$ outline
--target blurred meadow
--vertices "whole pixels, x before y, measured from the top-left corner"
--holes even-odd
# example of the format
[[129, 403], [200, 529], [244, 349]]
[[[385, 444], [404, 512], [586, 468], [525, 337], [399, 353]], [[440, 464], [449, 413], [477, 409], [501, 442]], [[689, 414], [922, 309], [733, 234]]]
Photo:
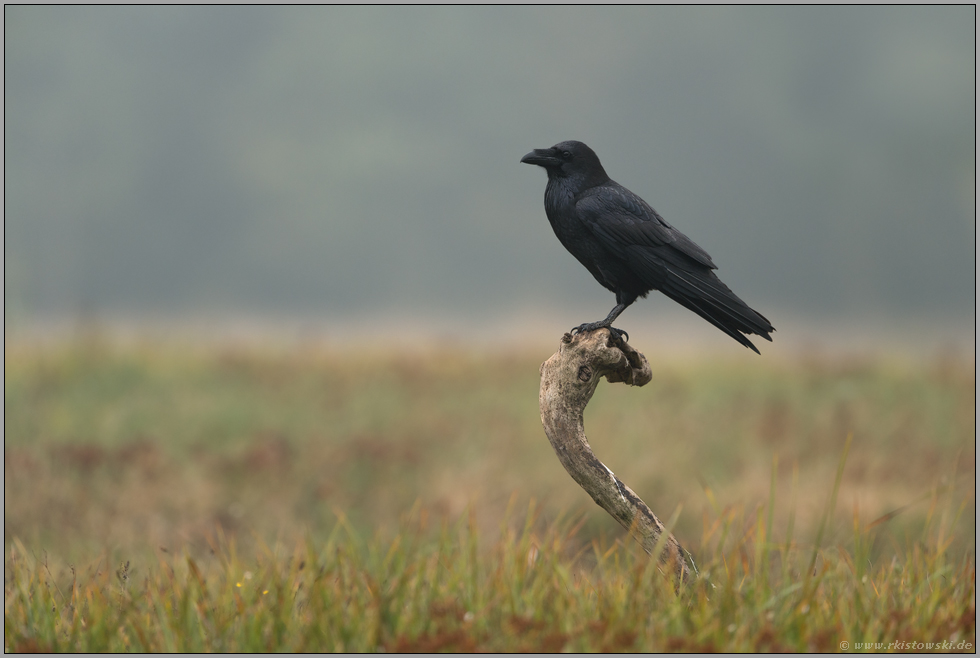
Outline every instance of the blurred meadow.
[[[439, 516], [455, 520], [471, 505], [487, 529], [498, 528], [511, 497], [537, 500], [546, 515], [588, 513], [587, 534], [622, 534], [562, 470], [543, 434], [537, 408], [538, 366], [549, 354], [502, 350], [471, 353], [459, 347], [395, 350], [367, 347], [352, 353], [315, 345], [211, 347], [146, 342], [120, 347], [96, 339], [43, 349], [8, 344], [5, 368], [5, 533], [76, 559], [101, 552], [205, 547], [205, 536], [217, 526], [241, 543], [328, 535], [340, 510], [361, 532], [394, 531], [400, 516], [417, 503]], [[733, 360], [688, 358], [654, 360], [655, 379], [643, 389], [602, 384], [586, 413], [586, 429], [598, 455], [665, 517], [682, 504], [678, 534], [695, 544], [712, 505], [744, 507], [748, 518], [768, 499], [772, 461], [777, 458], [777, 528], [795, 511], [800, 538], [812, 536], [847, 435], [854, 435], [839, 498], [841, 524], [856, 513], [864, 524], [908, 505], [888, 524], [875, 549], [888, 556], [916, 534], [930, 512], [930, 495], [951, 495], [970, 505], [962, 520], [961, 541], [972, 539], [975, 456], [975, 381], [971, 363], [940, 355], [926, 364], [885, 358], [853, 359], [799, 355], [756, 360], [752, 367]]]
[[[481, 623], [448, 637], [440, 619], [448, 614], [455, 630], [480, 597], [478, 584], [454, 592], [473, 560], [493, 574], [495, 560], [543, 560], [578, 577], [641, 583], [649, 606], [672, 600], [624, 533], [562, 470], [542, 430], [537, 409], [538, 366], [550, 353], [524, 349], [470, 350], [437, 344], [397, 348], [366, 344], [363, 350], [338, 350], [323, 342], [227, 345], [151, 340], [112, 341], [96, 333], [71, 341], [5, 344], [5, 610], [15, 649], [46, 648], [225, 650], [266, 648], [351, 649], [597, 648], [613, 646], [605, 625], [573, 642], [567, 627], [608, 618], [592, 604], [561, 614], [527, 601], [555, 598], [549, 585], [489, 584]], [[667, 520], [704, 570], [745, 569], [729, 587], [744, 598], [745, 578], [770, 586], [757, 551], [783, 547], [773, 587], [800, 588], [810, 552], [851, 579], [877, 570], [911, 601], [922, 597], [900, 583], [947, 574], [950, 590], [928, 589], [946, 608], [923, 607], [886, 595], [858, 628], [888, 634], [894, 610], [910, 617], [910, 634], [949, 623], [945, 636], [975, 641], [975, 628], [961, 621], [975, 590], [975, 375], [972, 363], [947, 352], [925, 361], [882, 357], [846, 358], [804, 352], [753, 360], [650, 355], [655, 379], [642, 389], [602, 383], [585, 414], [586, 429], [597, 455]], [[408, 546], [437, 546], [448, 591], [405, 604], [415, 623], [396, 615], [370, 632], [337, 618], [335, 632], [311, 639], [321, 614], [278, 611], [292, 631], [271, 640], [268, 602], [255, 599], [258, 628], [242, 631], [244, 603], [232, 604], [246, 571], [297, 595], [296, 561], [354, 560], [368, 585], [351, 584], [347, 600], [363, 587], [366, 610], [373, 609], [370, 579], [406, 584], [393, 565], [414, 560]], [[134, 601], [188, 597], [194, 576], [228, 611], [229, 627], [134, 622], [115, 597], [132, 577]], [[799, 621], [799, 602], [779, 613], [775, 631], [759, 628], [737, 638], [716, 625], [704, 628], [706, 647], [758, 649], [769, 635], [791, 648], [825, 648], [851, 628], [831, 613], [807, 632], [790, 630]], [[628, 647], [664, 651], [664, 639], [627, 611], [620, 615]], [[769, 589], [756, 589], [751, 602], [732, 606], [747, 618], [765, 619]], [[16, 622], [34, 604], [43, 614], [45, 590], [60, 622]], [[136, 642], [131, 623], [152, 635], [171, 627], [176, 636]], [[704, 616], [725, 600], [720, 593], [700, 600]], [[493, 602], [495, 587], [517, 592], [515, 600]], [[812, 593], [829, 611], [840, 594]], [[837, 490], [834, 481], [849, 434], [851, 441]], [[444, 533], [467, 527], [457, 547]]]

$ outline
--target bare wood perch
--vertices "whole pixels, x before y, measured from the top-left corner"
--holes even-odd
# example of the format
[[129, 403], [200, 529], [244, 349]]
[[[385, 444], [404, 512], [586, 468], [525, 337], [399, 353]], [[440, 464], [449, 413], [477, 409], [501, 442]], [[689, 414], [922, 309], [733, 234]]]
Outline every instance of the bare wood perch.
[[622, 382], [636, 386], [643, 386], [653, 379], [648, 360], [624, 341], [613, 336], [607, 328], [575, 335], [565, 333], [557, 352], [541, 366], [541, 382], [539, 399], [542, 422], [546, 433], [561, 463], [577, 483], [636, 539], [648, 554], [652, 554], [660, 541], [663, 548], [660, 558], [661, 562], [673, 569], [679, 578], [686, 579], [698, 573], [693, 560], [670, 533], [662, 540], [666, 528], [652, 511], [638, 496], [595, 456], [585, 435], [583, 417], [584, 411], [602, 377], [611, 383]]

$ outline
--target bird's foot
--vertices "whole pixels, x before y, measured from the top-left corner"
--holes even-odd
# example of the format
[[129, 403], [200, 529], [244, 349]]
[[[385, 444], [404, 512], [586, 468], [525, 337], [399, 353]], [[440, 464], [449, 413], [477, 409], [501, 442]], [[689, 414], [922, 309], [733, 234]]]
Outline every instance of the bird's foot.
[[579, 333], [586, 333], [594, 331], [601, 328], [606, 328], [610, 326], [601, 321], [598, 322], [584, 323], [571, 329], [571, 334], [575, 335]]
[[598, 329], [604, 328], [608, 329], [614, 338], [621, 340], [628, 341], [629, 337], [627, 332], [623, 330], [614, 327], [601, 321], [597, 322], [585, 323], [576, 327], [571, 330], [571, 334], [586, 333], [594, 331]]
[[615, 338], [624, 342], [628, 342], [629, 336], [627, 332], [623, 330], [610, 326], [609, 329]]

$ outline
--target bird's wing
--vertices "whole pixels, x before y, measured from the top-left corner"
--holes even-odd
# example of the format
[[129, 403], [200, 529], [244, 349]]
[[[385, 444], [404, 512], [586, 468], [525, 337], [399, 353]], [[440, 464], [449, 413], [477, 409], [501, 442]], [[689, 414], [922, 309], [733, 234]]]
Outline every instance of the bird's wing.
[[[693, 260], [698, 266], [713, 269], [717, 269], [710, 256], [704, 250], [682, 233], [670, 225], [651, 207], [639, 197], [623, 187], [614, 183], [610, 185], [591, 188], [576, 199], [576, 209], [581, 219], [606, 248], [625, 258], [625, 249], [632, 246], [643, 246], [656, 248], [661, 257], [677, 261], [681, 267], [687, 259], [675, 257], [682, 254]], [[671, 254], [675, 250], [680, 254]]]
[[657, 289], [710, 322], [744, 345], [759, 352], [741, 333], [758, 334], [770, 341], [769, 333], [774, 330], [768, 320], [749, 307], [710, 271], [717, 268], [708, 254], [683, 234], [672, 227], [641, 199], [620, 185], [593, 188], [576, 199], [576, 208], [581, 219], [603, 247], [620, 259], [649, 286]]

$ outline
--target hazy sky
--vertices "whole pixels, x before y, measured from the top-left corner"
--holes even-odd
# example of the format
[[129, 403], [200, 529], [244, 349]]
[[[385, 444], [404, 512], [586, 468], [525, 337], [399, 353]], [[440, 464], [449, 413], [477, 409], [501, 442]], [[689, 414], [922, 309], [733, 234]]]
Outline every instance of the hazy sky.
[[597, 152], [611, 178], [635, 191], [712, 255], [724, 282], [780, 326], [775, 313], [842, 316], [870, 314], [901, 320], [972, 315], [975, 308], [975, 7], [668, 8], [76, 7], [6, 6], [5, 11], [5, 309], [8, 322], [45, 315], [79, 313], [354, 317], [368, 313], [431, 313], [485, 318], [537, 308], [560, 310], [562, 326], [603, 317], [615, 301], [557, 242], [543, 212], [544, 171], [518, 162], [527, 151], [568, 139], [584, 140]]

